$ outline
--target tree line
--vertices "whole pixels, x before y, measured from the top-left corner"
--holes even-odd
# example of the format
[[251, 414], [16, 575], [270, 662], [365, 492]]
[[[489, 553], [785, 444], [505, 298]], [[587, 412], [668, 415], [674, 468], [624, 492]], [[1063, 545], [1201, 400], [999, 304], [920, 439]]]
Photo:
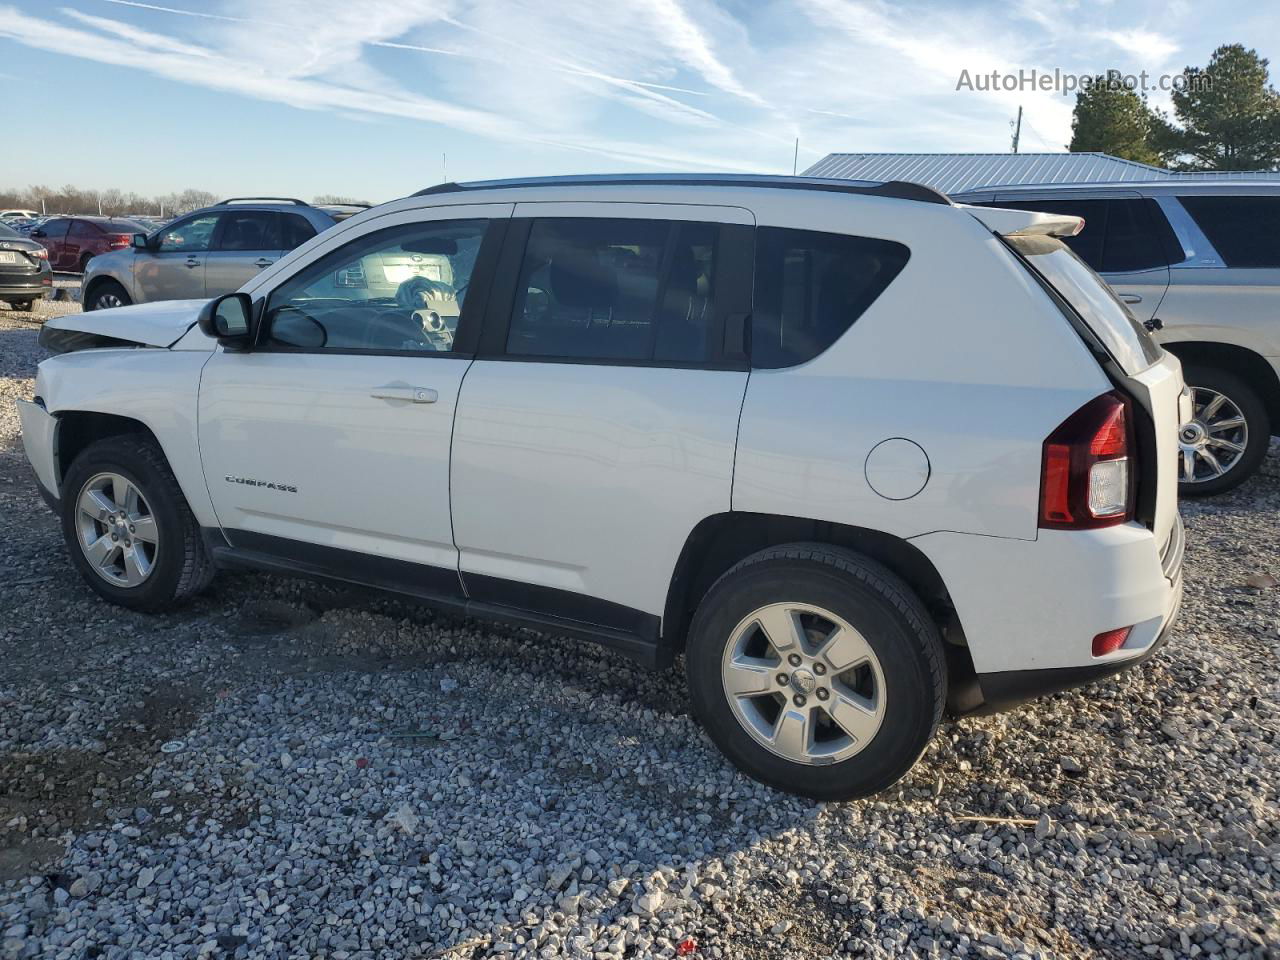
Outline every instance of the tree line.
[[[0, 189], [0, 208], [24, 208], [47, 214], [123, 216], [132, 215], [169, 218], [214, 204], [224, 198], [205, 190], [191, 189], [160, 195], [146, 195], [117, 189], [97, 190], [84, 189], [69, 185], [56, 189], [41, 185], [35, 185], [22, 189]], [[346, 203], [355, 201], [338, 195], [326, 194], [314, 197], [313, 203]]]
[[1186, 82], [1171, 92], [1174, 117], [1151, 107], [1145, 96], [1103, 76], [1077, 95], [1072, 122], [1072, 139], [1068, 148], [1073, 152], [1098, 151], [1144, 163], [1185, 171], [1242, 170], [1274, 170], [1280, 167], [1280, 96], [1269, 79], [1269, 61], [1240, 43], [1217, 47], [1205, 68], [1188, 66], [1183, 73]]

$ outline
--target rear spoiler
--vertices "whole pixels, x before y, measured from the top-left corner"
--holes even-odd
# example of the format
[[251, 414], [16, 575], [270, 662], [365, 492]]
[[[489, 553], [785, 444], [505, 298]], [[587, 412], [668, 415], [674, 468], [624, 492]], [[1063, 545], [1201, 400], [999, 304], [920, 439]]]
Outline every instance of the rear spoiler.
[[1085, 219], [1075, 216], [1002, 208], [956, 204], [962, 209], [969, 213], [991, 230], [1002, 236], [1036, 236], [1069, 237], [1079, 234], [1085, 228]]

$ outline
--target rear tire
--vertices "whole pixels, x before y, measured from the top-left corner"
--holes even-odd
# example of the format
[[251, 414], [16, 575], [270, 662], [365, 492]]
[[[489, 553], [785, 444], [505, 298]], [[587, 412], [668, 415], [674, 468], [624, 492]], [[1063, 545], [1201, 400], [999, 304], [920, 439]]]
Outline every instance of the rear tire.
[[[941, 719], [947, 684], [945, 658], [938, 630], [920, 600], [904, 582], [884, 566], [855, 552], [821, 544], [794, 544], [766, 549], [742, 561], [721, 577], [701, 601], [691, 627], [685, 656], [693, 711], [719, 749], [745, 774], [776, 788], [820, 800], [845, 800], [882, 791], [900, 779], [921, 755]], [[783, 635], [781, 650], [773, 634]]]
[[113, 280], [106, 280], [94, 285], [90, 296], [84, 303], [84, 311], [107, 309], [118, 306], [126, 306], [132, 303], [131, 299], [122, 285]]
[[26, 300], [13, 300], [9, 301], [10, 308], [15, 311], [24, 312], [31, 312], [34, 308], [35, 301], [31, 299]]
[[90, 253], [81, 255], [79, 262], [79, 273], [83, 275], [87, 272], [89, 262], [90, 262], [94, 255]]
[[162, 452], [152, 440], [136, 435], [117, 435], [93, 442], [74, 460], [63, 481], [60, 508], [63, 532], [74, 564], [91, 588], [114, 604], [151, 612], [176, 605], [205, 589], [215, 572], [195, 519]]
[[[1192, 423], [1180, 425], [1179, 494], [1185, 497], [1204, 497], [1224, 493], [1237, 487], [1256, 472], [1268, 450], [1271, 436], [1271, 426], [1267, 408], [1255, 390], [1244, 380], [1232, 373], [1217, 368], [1188, 365], [1184, 371], [1184, 378], [1192, 390], [1197, 413]], [[1218, 397], [1223, 399], [1216, 409], [1212, 406]], [[1243, 426], [1229, 426], [1242, 418]]]

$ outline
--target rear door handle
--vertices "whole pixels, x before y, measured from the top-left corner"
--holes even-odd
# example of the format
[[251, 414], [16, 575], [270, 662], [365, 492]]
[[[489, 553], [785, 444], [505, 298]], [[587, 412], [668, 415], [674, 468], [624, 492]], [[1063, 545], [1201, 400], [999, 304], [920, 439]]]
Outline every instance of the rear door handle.
[[370, 396], [374, 398], [426, 404], [438, 402], [438, 392], [430, 388], [391, 384], [374, 388]]
[[200, 261], [194, 258], [190, 258], [185, 261], [185, 265], [190, 268], [196, 267], [200, 265]]
[[1121, 295], [1121, 300], [1125, 303], [1130, 304], [1134, 304], [1142, 302], [1142, 296], [1137, 294], [1126, 293]]
[[265, 258], [260, 258], [254, 261], [255, 265], [261, 268], [271, 265], [274, 261], [270, 259], [263, 257]]

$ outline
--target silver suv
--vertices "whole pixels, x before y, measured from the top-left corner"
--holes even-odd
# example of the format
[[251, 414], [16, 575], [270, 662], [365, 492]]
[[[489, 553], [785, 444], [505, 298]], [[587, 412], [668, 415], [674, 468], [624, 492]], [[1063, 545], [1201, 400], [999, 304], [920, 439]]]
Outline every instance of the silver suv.
[[1194, 416], [1179, 427], [1181, 494], [1210, 496], [1234, 488], [1256, 470], [1266, 453], [1271, 435], [1280, 431], [1280, 211], [1280, 182], [1180, 178], [1161, 182], [1126, 184], [1071, 184], [995, 187], [952, 196], [955, 201], [1082, 216], [1087, 227], [1067, 244], [1103, 277], [1163, 346], [1182, 360], [1186, 379], [1194, 391]]
[[88, 311], [151, 301], [206, 298], [232, 292], [291, 250], [361, 209], [363, 205], [314, 206], [292, 198], [232, 198], [181, 217], [150, 234], [134, 234], [132, 247], [92, 258], [86, 270], [81, 288], [84, 310]]

